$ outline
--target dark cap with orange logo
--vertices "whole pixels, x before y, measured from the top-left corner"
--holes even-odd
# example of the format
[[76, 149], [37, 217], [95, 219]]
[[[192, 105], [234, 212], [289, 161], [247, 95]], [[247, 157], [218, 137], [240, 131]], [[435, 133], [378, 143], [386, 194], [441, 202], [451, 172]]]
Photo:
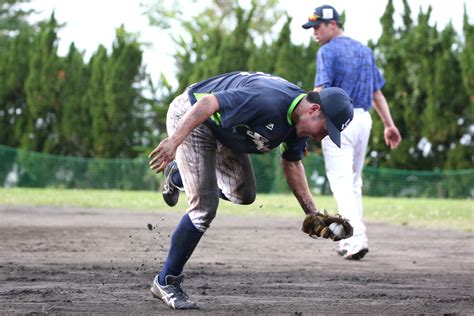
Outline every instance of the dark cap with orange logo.
[[309, 16], [308, 20], [309, 21], [301, 26], [305, 29], [308, 29], [317, 26], [321, 23], [325, 21], [335, 21], [339, 22], [340, 18], [339, 14], [336, 9], [329, 5], [322, 5], [324, 6], [317, 7], [313, 13]]

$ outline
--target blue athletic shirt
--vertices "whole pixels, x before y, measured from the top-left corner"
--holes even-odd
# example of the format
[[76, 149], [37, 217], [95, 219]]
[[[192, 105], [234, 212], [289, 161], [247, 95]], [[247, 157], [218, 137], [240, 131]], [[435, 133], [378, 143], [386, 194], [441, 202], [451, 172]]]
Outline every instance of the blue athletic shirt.
[[298, 103], [305, 96], [304, 92], [300, 87], [281, 78], [269, 74], [248, 72], [234, 72], [216, 76], [193, 85], [189, 89], [190, 104], [194, 104], [203, 96], [211, 94], [215, 96], [219, 103], [220, 110], [212, 115], [210, 119], [204, 122], [222, 144], [236, 152], [261, 154], [265, 153], [282, 144], [282, 158], [289, 161], [301, 160], [307, 143], [307, 137], [297, 137], [295, 127], [291, 121], [291, 114]]
[[373, 93], [382, 88], [385, 82], [383, 76], [377, 67], [374, 56], [370, 48], [357, 41], [345, 36], [338, 36], [319, 48], [317, 55], [317, 71], [315, 79], [315, 86], [332, 87], [339, 87], [346, 91], [353, 101], [354, 108], [363, 108], [368, 111], [372, 106]]

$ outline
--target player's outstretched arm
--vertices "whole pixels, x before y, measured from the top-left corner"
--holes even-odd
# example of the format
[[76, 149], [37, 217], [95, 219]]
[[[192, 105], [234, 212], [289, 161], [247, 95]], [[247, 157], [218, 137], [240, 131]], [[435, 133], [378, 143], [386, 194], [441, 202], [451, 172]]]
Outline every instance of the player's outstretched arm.
[[302, 208], [305, 214], [311, 214], [317, 212], [316, 206], [312, 197], [308, 184], [305, 173], [304, 167], [301, 161], [288, 161], [284, 159], [281, 159], [281, 163], [284, 174], [288, 184]]
[[287, 161], [283, 159], [281, 161], [285, 176], [289, 185], [304, 211], [307, 215], [303, 222], [302, 231], [313, 237], [319, 237], [332, 239], [334, 241], [338, 241], [342, 239], [351, 237], [353, 233], [353, 229], [348, 220], [338, 215], [333, 216], [324, 211], [321, 212], [317, 209], [312, 197], [305, 174], [304, 167], [301, 161]]
[[164, 139], [160, 143], [149, 155], [150, 160], [149, 165], [150, 169], [158, 173], [162, 171], [168, 163], [174, 159], [177, 148], [194, 129], [205, 121], [214, 113], [219, 110], [219, 104], [217, 99], [214, 95], [209, 95], [204, 97], [191, 107], [186, 113], [180, 121], [174, 134], [169, 137]]

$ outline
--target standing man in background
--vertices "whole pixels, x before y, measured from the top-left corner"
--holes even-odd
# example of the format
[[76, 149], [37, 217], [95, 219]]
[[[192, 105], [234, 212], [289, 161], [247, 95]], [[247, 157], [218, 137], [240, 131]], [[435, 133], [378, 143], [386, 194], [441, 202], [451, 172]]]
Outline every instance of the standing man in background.
[[302, 27], [306, 29], [312, 28], [315, 41], [321, 46], [317, 54], [316, 66], [315, 91], [320, 91], [329, 87], [340, 87], [352, 98], [354, 106], [354, 118], [350, 126], [341, 133], [341, 148], [336, 147], [328, 138], [323, 139], [322, 146], [327, 176], [340, 214], [349, 220], [354, 229], [353, 237], [339, 241], [338, 253], [346, 259], [359, 260], [369, 252], [365, 225], [362, 220], [363, 213], [362, 194], [362, 173], [372, 122], [371, 116], [369, 112], [373, 104], [384, 125], [384, 136], [386, 144], [392, 149], [396, 148], [401, 140], [401, 136], [392, 119], [388, 104], [381, 90], [385, 82], [383, 76], [377, 67], [373, 53], [368, 47], [344, 35], [338, 12], [332, 6], [324, 5], [317, 8]]

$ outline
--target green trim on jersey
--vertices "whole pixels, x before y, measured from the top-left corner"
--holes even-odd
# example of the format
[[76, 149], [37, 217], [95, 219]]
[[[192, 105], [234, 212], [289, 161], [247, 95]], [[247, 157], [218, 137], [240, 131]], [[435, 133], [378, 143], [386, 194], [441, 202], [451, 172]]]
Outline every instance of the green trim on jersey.
[[281, 143], [279, 147], [280, 153], [281, 156], [288, 148], [288, 146], [286, 142], [282, 142], [284, 143]]
[[[222, 127], [221, 116], [220, 112], [217, 111], [210, 116], [210, 119], [217, 125]], [[212, 94], [208, 93], [193, 93], [197, 101], [198, 101], [204, 97]]]
[[193, 94], [195, 97], [197, 101], [198, 101], [204, 97], [212, 94], [208, 93], [193, 93]]
[[216, 112], [212, 114], [210, 118], [216, 125], [221, 126], [222, 126], [221, 117], [221, 116], [220, 112]]
[[287, 115], [287, 120], [290, 126], [294, 125], [291, 119], [291, 115], [293, 112], [296, 106], [301, 100], [303, 98], [307, 95], [305, 94], [301, 94], [293, 100], [288, 110]]

